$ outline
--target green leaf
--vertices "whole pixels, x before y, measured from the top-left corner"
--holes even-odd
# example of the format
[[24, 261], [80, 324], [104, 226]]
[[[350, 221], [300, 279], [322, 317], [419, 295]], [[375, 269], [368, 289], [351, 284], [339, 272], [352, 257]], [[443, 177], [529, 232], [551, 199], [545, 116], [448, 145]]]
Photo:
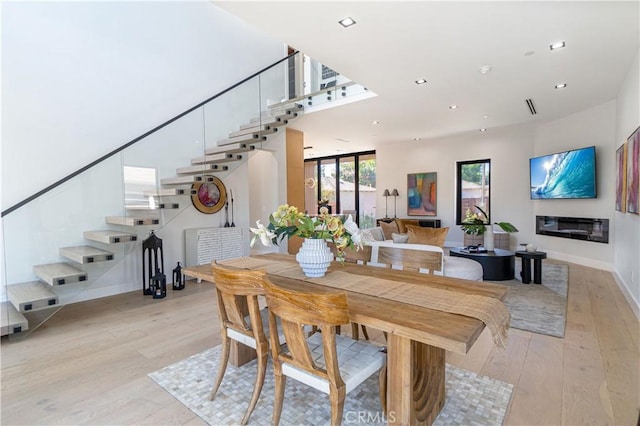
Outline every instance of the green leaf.
[[513, 225], [507, 222], [497, 222], [497, 223], [503, 231], [510, 233], [517, 232], [518, 232], [518, 229]]

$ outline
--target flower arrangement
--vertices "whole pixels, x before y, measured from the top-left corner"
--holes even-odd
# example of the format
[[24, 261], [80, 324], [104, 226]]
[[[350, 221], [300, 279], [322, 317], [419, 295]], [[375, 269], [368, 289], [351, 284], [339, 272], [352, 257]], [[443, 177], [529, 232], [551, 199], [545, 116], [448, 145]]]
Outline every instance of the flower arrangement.
[[298, 211], [297, 207], [284, 204], [269, 216], [269, 224], [266, 226], [260, 223], [260, 219], [256, 222], [257, 228], [249, 228], [254, 235], [250, 244], [252, 248], [259, 238], [264, 246], [276, 245], [286, 237], [297, 236], [314, 239], [323, 239], [334, 243], [337, 249], [337, 260], [344, 261], [344, 249], [355, 246], [358, 251], [362, 246], [361, 233], [357, 225], [349, 215], [343, 223], [342, 217], [329, 215], [325, 212], [313, 217]]
[[[475, 206], [484, 218], [482, 218], [479, 214], [473, 213], [468, 209], [465, 214], [465, 217], [461, 225], [463, 232], [469, 235], [483, 235], [486, 230], [486, 225], [490, 225], [491, 223], [488, 216], [485, 211], [478, 206]], [[495, 222], [503, 231], [511, 233], [512, 232], [518, 232], [518, 229], [510, 223], [506, 222]]]

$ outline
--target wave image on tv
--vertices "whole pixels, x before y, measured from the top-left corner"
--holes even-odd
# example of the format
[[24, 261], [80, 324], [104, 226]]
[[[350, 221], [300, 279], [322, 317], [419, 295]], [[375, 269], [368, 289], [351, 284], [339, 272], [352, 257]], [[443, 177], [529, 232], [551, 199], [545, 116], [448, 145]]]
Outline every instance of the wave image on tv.
[[592, 198], [596, 197], [595, 178], [595, 147], [565, 152], [530, 159], [531, 187], [531, 199], [557, 198]]

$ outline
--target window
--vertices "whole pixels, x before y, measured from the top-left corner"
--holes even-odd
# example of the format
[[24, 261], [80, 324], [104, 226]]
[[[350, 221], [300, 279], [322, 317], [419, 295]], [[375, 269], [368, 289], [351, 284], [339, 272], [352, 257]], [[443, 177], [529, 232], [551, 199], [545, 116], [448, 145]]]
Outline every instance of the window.
[[456, 197], [457, 203], [456, 222], [459, 226], [464, 219], [468, 209], [471, 213], [480, 213], [475, 206], [480, 206], [490, 217], [490, 159], [484, 160], [480, 160], [457, 162], [457, 180]]
[[318, 212], [318, 200], [327, 200], [332, 214], [351, 214], [361, 228], [375, 226], [375, 207], [376, 203], [375, 170], [376, 163], [375, 152], [364, 152], [359, 153], [305, 160], [305, 210], [312, 215]]

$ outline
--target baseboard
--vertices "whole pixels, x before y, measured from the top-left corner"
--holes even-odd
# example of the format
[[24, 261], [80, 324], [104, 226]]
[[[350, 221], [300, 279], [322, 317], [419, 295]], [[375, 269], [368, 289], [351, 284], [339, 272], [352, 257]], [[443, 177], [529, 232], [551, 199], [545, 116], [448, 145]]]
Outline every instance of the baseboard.
[[581, 257], [559, 252], [550, 251], [546, 250], [547, 257], [553, 259], [560, 260], [597, 269], [613, 272], [613, 264], [610, 262], [605, 262], [590, 258]]
[[629, 292], [628, 287], [624, 281], [620, 276], [617, 271], [613, 270], [613, 276], [618, 286], [628, 303], [637, 319], [640, 320], [640, 304], [638, 301], [634, 300], [633, 295]]

